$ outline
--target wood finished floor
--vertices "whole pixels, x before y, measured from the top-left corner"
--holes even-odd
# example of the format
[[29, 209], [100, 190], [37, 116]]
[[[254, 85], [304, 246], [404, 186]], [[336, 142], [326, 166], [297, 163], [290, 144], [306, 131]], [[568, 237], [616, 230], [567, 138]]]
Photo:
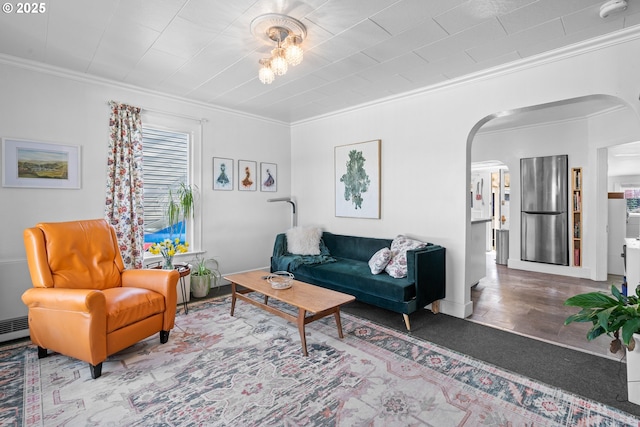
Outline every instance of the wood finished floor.
[[592, 342], [586, 341], [586, 333], [591, 324], [575, 323], [564, 326], [564, 320], [579, 309], [563, 306], [564, 301], [575, 294], [594, 291], [608, 291], [612, 283], [621, 288], [622, 276], [609, 276], [608, 280], [600, 282], [584, 279], [511, 269], [495, 263], [495, 252], [487, 253], [487, 275], [470, 291], [475, 310], [468, 320], [571, 348], [617, 360], [621, 358], [622, 354], [613, 354], [609, 352], [610, 337], [602, 336]]

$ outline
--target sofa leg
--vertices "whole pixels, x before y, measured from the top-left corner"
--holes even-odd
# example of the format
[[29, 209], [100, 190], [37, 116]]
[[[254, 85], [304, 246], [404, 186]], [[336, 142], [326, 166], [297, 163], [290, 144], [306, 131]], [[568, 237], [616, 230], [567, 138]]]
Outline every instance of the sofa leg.
[[433, 301], [431, 305], [431, 310], [434, 314], [438, 314], [440, 311], [440, 300], [435, 300], [437, 301]]
[[160, 333], [160, 340], [161, 344], [168, 342], [170, 331], [165, 331], [161, 330]]
[[47, 357], [48, 353], [47, 349], [39, 346], [37, 347], [38, 351], [38, 359], [41, 359]]
[[411, 331], [410, 322], [408, 314], [404, 314], [403, 312], [403, 316], [406, 327], [408, 331]]
[[90, 368], [92, 380], [100, 377], [102, 372], [102, 362], [96, 365], [91, 365], [90, 363]]

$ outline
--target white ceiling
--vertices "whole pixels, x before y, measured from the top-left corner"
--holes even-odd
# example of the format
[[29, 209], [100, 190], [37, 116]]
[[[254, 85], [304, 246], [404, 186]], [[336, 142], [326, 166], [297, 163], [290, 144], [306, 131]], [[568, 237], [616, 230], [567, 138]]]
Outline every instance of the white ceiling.
[[[599, 9], [604, 0], [238, 0], [229, 1], [208, 0], [46, 0], [44, 14], [0, 13], [0, 55], [8, 55], [169, 94], [290, 123], [433, 85], [540, 54], [640, 24], [640, 0], [630, 0], [626, 11], [600, 19]], [[302, 21], [309, 32], [304, 44], [306, 60], [270, 85], [262, 85], [257, 78], [258, 59], [268, 56], [270, 48], [250, 35], [250, 22], [263, 13], [283, 13]]]

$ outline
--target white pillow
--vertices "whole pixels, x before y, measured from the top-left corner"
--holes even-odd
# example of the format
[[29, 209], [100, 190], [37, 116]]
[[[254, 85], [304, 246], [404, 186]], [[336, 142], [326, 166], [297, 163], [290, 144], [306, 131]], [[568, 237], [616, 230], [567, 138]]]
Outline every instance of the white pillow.
[[368, 263], [370, 269], [372, 274], [378, 274], [382, 272], [390, 261], [392, 253], [390, 249], [385, 247], [376, 252], [371, 258]]
[[292, 254], [303, 255], [320, 255], [320, 240], [322, 235], [322, 231], [320, 228], [312, 227], [295, 227], [286, 231], [287, 245], [287, 251]]
[[392, 258], [385, 268], [385, 271], [391, 276], [395, 278], [402, 278], [407, 276], [407, 261], [406, 254], [407, 250], [415, 249], [419, 248], [426, 247], [426, 243], [411, 239], [399, 234], [393, 241], [391, 246]]

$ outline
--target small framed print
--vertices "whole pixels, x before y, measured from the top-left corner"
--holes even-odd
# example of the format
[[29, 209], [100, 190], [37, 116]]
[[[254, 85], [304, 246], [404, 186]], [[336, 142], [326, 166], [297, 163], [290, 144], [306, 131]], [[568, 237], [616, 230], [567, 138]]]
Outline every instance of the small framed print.
[[239, 160], [238, 163], [238, 190], [243, 191], [256, 191], [257, 187], [257, 181], [258, 177], [256, 172], [257, 164], [255, 161]]
[[42, 188], [65, 189], [80, 189], [80, 147], [43, 142], [6, 138], [2, 138], [2, 144], [3, 172], [2, 183], [4, 187]]
[[261, 191], [268, 192], [277, 192], [277, 165], [273, 163], [264, 163], [264, 162], [260, 164], [261, 168]]
[[233, 190], [234, 186], [234, 162], [232, 159], [215, 157], [213, 159], [213, 190]]

